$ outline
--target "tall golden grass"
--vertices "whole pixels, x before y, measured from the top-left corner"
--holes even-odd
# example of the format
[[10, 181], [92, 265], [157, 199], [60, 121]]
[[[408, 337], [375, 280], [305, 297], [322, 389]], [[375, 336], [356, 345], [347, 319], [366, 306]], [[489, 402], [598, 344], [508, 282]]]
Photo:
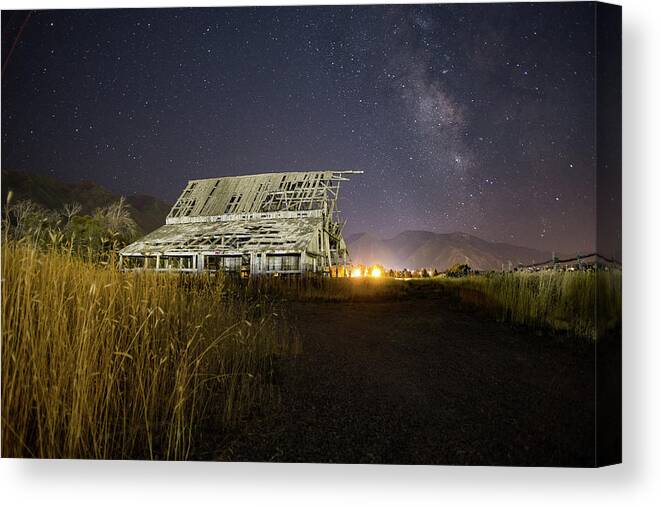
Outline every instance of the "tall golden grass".
[[294, 352], [297, 342], [293, 331], [278, 314], [279, 310], [266, 298], [256, 299], [220, 278], [149, 272], [125, 273], [85, 261], [60, 250], [41, 252], [24, 242], [3, 241], [2, 250], [2, 451], [3, 457], [185, 459], [192, 457], [203, 425], [221, 433], [236, 426], [256, 404], [268, 401], [273, 394], [269, 378], [275, 356]]
[[442, 278], [433, 280], [459, 296], [460, 301], [490, 312], [501, 320], [525, 325], [534, 328], [544, 328], [580, 337], [594, 340], [613, 332], [619, 332], [621, 325], [622, 295], [622, 274], [620, 270], [599, 270], [581, 271], [553, 271], [497, 273], [459, 278]]
[[340, 302], [366, 300], [441, 297], [479, 308], [499, 319], [594, 340], [621, 327], [621, 272], [600, 270], [580, 272], [498, 273], [460, 278], [439, 278], [405, 281], [389, 279], [265, 278], [241, 280], [203, 275], [150, 272], [127, 273], [116, 270], [111, 258], [105, 266], [86, 260], [59, 246], [43, 252], [24, 241], [4, 240], [2, 248], [2, 453], [4, 457], [189, 459], [194, 456], [205, 427], [219, 435], [238, 426], [255, 406], [271, 401], [276, 393], [270, 382], [274, 359], [297, 351], [298, 343], [295, 329], [282, 314], [285, 300]]

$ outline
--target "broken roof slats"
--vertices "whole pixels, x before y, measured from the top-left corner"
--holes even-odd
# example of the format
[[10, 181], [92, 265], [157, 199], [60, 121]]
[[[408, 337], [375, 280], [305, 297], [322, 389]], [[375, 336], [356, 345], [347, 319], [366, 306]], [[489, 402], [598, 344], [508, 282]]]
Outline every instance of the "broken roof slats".
[[[292, 245], [292, 249], [305, 250], [312, 240], [316, 238], [317, 231], [322, 225], [322, 218], [306, 218], [254, 221], [249, 223], [235, 222], [193, 223], [165, 225], [122, 250], [122, 255], [138, 254], [146, 252], [154, 253], [165, 252], [203, 251], [207, 249], [236, 249], [229, 242], [239, 241], [244, 243], [242, 247], [249, 251], [266, 251], [273, 247]], [[259, 225], [265, 228], [260, 230]]]
[[122, 250], [120, 255], [185, 255], [206, 254], [237, 255], [255, 253], [307, 253], [314, 256], [328, 256], [328, 262], [332, 262], [328, 249], [336, 251], [339, 247], [320, 241], [321, 235], [329, 235], [343, 245], [340, 225], [334, 223], [340, 182], [346, 180], [346, 175], [358, 171], [315, 171], [317, 172], [276, 173], [189, 181], [186, 187], [170, 212], [164, 226]]
[[[190, 181], [184, 191], [171, 210], [169, 217], [223, 215], [232, 200], [234, 205], [232, 213], [258, 212], [270, 207], [274, 211], [285, 209], [313, 209], [315, 205], [321, 206], [336, 195], [340, 181], [348, 179], [342, 174], [348, 174], [352, 171], [318, 171], [314, 172], [270, 173], [247, 176], [239, 176]], [[275, 195], [280, 195], [282, 199], [274, 200]], [[333, 209], [335, 204], [329, 203]]]

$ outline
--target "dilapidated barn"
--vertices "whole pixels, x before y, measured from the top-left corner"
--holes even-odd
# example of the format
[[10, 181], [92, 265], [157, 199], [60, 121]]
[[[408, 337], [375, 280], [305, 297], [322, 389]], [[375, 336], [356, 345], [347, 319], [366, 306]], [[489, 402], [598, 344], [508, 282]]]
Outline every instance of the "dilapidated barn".
[[191, 271], [231, 271], [245, 275], [322, 273], [334, 276], [346, 274], [348, 254], [337, 207], [340, 182], [349, 180], [347, 176], [362, 171], [317, 171], [313, 172], [289, 172], [215, 178], [189, 181], [166, 219], [166, 224], [120, 251], [121, 268]]

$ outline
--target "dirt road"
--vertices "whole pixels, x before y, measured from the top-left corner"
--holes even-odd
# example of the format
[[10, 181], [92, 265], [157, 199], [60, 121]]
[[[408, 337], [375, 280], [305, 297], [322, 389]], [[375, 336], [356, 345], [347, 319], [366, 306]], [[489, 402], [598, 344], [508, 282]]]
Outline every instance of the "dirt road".
[[275, 416], [254, 419], [217, 460], [252, 461], [420, 464], [544, 465], [591, 466], [594, 461], [594, 374], [592, 349], [571, 347], [553, 339], [457, 310], [440, 300], [418, 300], [402, 302], [338, 303], [300, 303], [295, 308], [302, 337], [302, 354], [277, 368], [283, 403]]

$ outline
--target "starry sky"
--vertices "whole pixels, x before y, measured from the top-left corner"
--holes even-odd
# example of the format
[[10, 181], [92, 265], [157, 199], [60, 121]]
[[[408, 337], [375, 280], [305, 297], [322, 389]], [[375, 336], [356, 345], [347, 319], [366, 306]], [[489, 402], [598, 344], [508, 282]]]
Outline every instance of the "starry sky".
[[342, 187], [340, 208], [348, 222], [345, 233], [368, 232], [387, 239], [404, 230], [463, 231], [485, 239], [562, 252], [593, 251], [595, 243], [595, 91], [594, 7], [588, 3], [556, 4], [472, 4], [252, 8], [25, 11], [2, 11], [2, 167], [51, 175], [65, 181], [92, 180], [118, 193], [146, 193], [174, 202], [188, 179], [263, 172], [347, 169], [366, 171]]

